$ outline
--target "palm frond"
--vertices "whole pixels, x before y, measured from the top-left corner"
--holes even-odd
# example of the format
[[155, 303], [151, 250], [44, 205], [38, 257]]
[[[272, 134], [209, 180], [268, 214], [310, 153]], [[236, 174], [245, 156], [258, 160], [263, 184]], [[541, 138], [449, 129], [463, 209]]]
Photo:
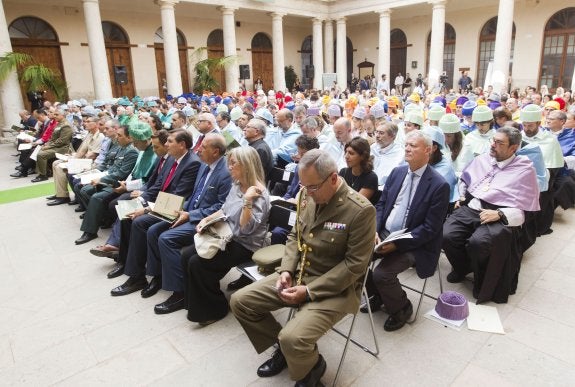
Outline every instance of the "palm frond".
[[25, 67], [22, 72], [21, 77], [22, 81], [24, 82], [28, 91], [34, 91], [46, 89], [54, 93], [55, 97], [60, 100], [65, 96], [67, 89], [65, 82], [62, 79], [59, 73], [41, 64], [36, 64]]
[[3, 56], [0, 57], [0, 82], [2, 82], [15, 70], [17, 70], [27, 64], [33, 62], [33, 58], [28, 54], [12, 52], [8, 52]]

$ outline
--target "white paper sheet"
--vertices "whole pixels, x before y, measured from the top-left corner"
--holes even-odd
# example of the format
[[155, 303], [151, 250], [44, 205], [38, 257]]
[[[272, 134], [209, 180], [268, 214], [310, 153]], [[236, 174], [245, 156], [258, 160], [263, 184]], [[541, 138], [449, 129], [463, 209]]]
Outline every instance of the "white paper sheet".
[[498, 312], [496, 307], [484, 305], [478, 305], [469, 303], [469, 315], [467, 319], [467, 325], [470, 330], [474, 330], [494, 333], [505, 334]]

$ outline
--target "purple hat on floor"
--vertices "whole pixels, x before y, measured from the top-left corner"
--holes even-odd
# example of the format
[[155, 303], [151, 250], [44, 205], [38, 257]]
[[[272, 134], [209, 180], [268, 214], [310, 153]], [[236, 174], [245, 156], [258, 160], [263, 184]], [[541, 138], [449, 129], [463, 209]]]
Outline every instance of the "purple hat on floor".
[[462, 320], [468, 317], [469, 311], [468, 303], [465, 297], [461, 294], [457, 292], [451, 291], [446, 291], [439, 296], [436, 303], [435, 310], [440, 317], [450, 320]]

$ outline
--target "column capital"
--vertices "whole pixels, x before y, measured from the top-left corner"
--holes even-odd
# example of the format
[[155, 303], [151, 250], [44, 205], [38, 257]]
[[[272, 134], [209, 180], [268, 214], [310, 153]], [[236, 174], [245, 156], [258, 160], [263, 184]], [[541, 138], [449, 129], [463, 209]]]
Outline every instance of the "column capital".
[[99, 0], [82, 0], [82, 3], [93, 3], [98, 4], [99, 2]]
[[345, 16], [341, 16], [343, 17], [339, 17], [336, 19], [336, 23], [339, 24], [345, 24], [347, 19]]
[[234, 15], [235, 11], [239, 8], [236, 7], [222, 6], [220, 7], [217, 8], [217, 9], [222, 12], [223, 15]]
[[178, 2], [179, 4], [179, 0], [155, 0], [154, 3], [162, 8], [174, 8], [174, 7]]
[[445, 8], [446, 0], [430, 0], [427, 2], [433, 6], [433, 9], [436, 9]]
[[285, 15], [286, 17], [286, 13], [274, 12], [273, 13], [269, 13], [273, 20], [282, 20]]
[[324, 20], [323, 18], [315, 17], [311, 19], [314, 24], [322, 24]]
[[378, 14], [379, 14], [380, 17], [389, 17], [393, 11], [394, 10], [388, 9], [381, 9], [383, 10], [373, 11]]

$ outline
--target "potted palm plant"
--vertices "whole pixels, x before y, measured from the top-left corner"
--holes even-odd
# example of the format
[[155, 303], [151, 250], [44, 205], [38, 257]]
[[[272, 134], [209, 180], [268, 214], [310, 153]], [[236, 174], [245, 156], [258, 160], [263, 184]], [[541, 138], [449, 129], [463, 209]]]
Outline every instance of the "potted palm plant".
[[193, 52], [192, 57], [197, 61], [194, 67], [195, 74], [194, 83], [194, 93], [201, 94], [205, 91], [215, 91], [221, 86], [214, 76], [214, 75], [217, 70], [225, 69], [227, 67], [237, 62], [237, 56], [233, 55], [216, 58], [204, 58], [204, 54], [208, 49], [205, 47], [200, 47]]

